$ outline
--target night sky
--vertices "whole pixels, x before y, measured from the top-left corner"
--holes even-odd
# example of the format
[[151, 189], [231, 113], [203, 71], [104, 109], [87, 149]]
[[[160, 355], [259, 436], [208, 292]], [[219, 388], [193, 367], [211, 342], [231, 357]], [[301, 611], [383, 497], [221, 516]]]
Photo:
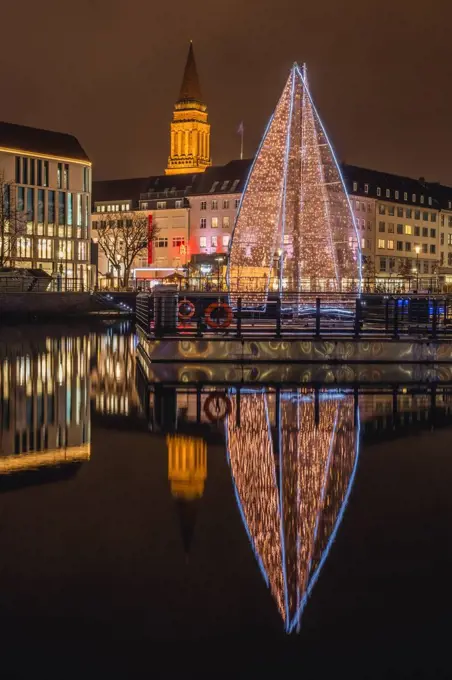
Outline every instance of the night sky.
[[208, 106], [212, 132], [212, 159], [217, 165], [239, 156], [237, 128], [243, 118], [245, 125], [245, 155], [252, 156], [294, 61], [308, 63], [311, 91], [338, 155], [348, 163], [452, 184], [452, 42], [450, 38], [452, 4], [446, 0], [383, 0], [374, 3], [367, 0], [229, 0], [225, 2], [177, 0], [166, 2], [130, 0], [23, 0], [2, 5], [2, 27], [0, 119], [76, 134], [93, 162], [95, 179], [150, 175], [164, 172], [169, 148], [169, 126], [173, 104], [178, 95], [189, 39], [193, 40], [204, 99]]

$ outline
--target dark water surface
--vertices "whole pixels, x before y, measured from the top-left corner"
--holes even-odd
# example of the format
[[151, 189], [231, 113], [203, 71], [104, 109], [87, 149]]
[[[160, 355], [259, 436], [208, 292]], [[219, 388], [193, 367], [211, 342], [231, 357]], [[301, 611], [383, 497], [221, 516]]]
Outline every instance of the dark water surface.
[[29, 677], [57, 672], [60, 677], [260, 677], [269, 673], [314, 677], [446, 677], [452, 674], [449, 649], [452, 510], [451, 479], [452, 402], [446, 391], [439, 391], [434, 410], [429, 396], [398, 395], [378, 394], [359, 395], [358, 405], [351, 395], [324, 390], [317, 401], [310, 390], [274, 389], [230, 390], [225, 420], [209, 423], [208, 390], [199, 395], [182, 388], [147, 395], [136, 365], [136, 340], [125, 326], [100, 329], [16, 328], [0, 332], [0, 612], [2, 677]]

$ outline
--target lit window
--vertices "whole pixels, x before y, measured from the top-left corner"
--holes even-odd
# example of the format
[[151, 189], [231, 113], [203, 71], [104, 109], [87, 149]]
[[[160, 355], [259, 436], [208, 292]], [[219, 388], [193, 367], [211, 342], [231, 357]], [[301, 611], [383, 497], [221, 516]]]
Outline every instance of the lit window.
[[105, 205], [102, 205], [101, 208], [101, 212], [105, 212]]
[[167, 205], [166, 201], [157, 201], [156, 207], [158, 208], [156, 209], [166, 209], [166, 205]]
[[377, 187], [377, 196], [381, 196], [381, 188], [379, 187]]
[[130, 203], [127, 203], [126, 206], [126, 210], [130, 210]]
[[365, 194], [368, 194], [369, 192], [369, 185], [367, 184], [364, 185], [364, 190]]
[[216, 248], [217, 246], [217, 236], [215, 235], [214, 234], [211, 238], [211, 246]]
[[207, 226], [207, 218], [201, 218], [200, 221], [200, 229], [205, 229]]
[[183, 201], [181, 200], [176, 200], [175, 203], [175, 208], [182, 208], [183, 206]]
[[386, 212], [386, 208], [385, 206], [380, 204], [379, 207], [379, 214], [384, 215]]
[[223, 216], [222, 225], [223, 228], [229, 228], [230, 224], [230, 220], [229, 216]]
[[205, 236], [201, 236], [203, 237], [200, 237], [200, 247], [203, 248], [207, 247], [207, 238]]
[[432, 198], [430, 197], [428, 197], [428, 205], [431, 206], [432, 204]]
[[385, 247], [385, 240], [383, 239], [378, 239], [378, 248], [380, 249], [384, 249]]
[[386, 197], [389, 198], [390, 198], [390, 190], [388, 189], [386, 189]]
[[420, 199], [421, 204], [425, 203], [424, 202], [424, 196], [422, 195], [421, 194]]
[[452, 202], [450, 201], [448, 201], [448, 209], [451, 210], [452, 208]]
[[122, 204], [121, 206], [121, 210], [124, 211], [125, 211], [125, 204]]
[[111, 205], [107, 205], [107, 212], [111, 212], [112, 208], [112, 207]]
[[410, 225], [405, 225], [405, 234], [407, 235], [411, 235], [412, 233], [412, 226]]
[[397, 190], [395, 190], [395, 199], [398, 200], [399, 198], [399, 191]]
[[98, 212], [102, 211], [101, 210], [101, 206], [97, 205], [96, 210]]
[[387, 243], [387, 249], [394, 250], [394, 241], [392, 240], [388, 240]]
[[216, 200], [212, 200], [211, 205], [211, 209], [213, 210], [217, 210], [218, 208], [218, 201]]
[[367, 239], [363, 238], [361, 240], [361, 247], [364, 249], [366, 247], [365, 242], [366, 244], [366, 240]]
[[408, 200], [408, 196], [407, 192], [404, 192], [404, 200], [406, 201]]
[[358, 184], [357, 182], [353, 182], [353, 191], [358, 191]]
[[211, 222], [211, 227], [214, 228], [218, 228], [218, 217], [212, 217]]
[[412, 194], [412, 201], [415, 202], [416, 202], [416, 194]]
[[228, 234], [225, 235], [224, 234], [222, 238], [223, 246], [225, 246], [225, 247], [229, 245], [230, 237], [230, 235]]
[[227, 199], [223, 201], [223, 209], [229, 209], [229, 200]]

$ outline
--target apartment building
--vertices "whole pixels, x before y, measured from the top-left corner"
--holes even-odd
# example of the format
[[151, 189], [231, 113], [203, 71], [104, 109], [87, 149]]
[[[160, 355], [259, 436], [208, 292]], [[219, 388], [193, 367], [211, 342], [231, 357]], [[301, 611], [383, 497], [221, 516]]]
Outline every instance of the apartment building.
[[[80, 285], [88, 286], [90, 277], [90, 248], [91, 162], [76, 138], [70, 135], [0, 121], [0, 173], [5, 194], [0, 234], [1, 245], [0, 252], [8, 254], [4, 258], [4, 265], [11, 267], [42, 269], [52, 275], [58, 275]], [[14, 219], [7, 219], [14, 214]]]

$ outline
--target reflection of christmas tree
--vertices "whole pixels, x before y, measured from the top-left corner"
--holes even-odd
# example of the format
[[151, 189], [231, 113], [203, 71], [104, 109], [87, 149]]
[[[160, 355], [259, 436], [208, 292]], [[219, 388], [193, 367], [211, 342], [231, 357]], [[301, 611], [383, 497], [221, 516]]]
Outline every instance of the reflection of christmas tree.
[[241, 427], [235, 427], [236, 400], [232, 396], [232, 412], [227, 424], [228, 445], [232, 474], [243, 519], [262, 572], [275, 600], [288, 633], [297, 628], [306, 599], [316, 580], [338, 525], [351, 485], [357, 458], [357, 435], [353, 426], [354, 419], [353, 398], [335, 396], [320, 401], [317, 426], [315, 422], [315, 402], [308, 396], [286, 394], [280, 406], [280, 423], [277, 453], [270, 429], [266, 394], [256, 393], [241, 395]]
[[[265, 293], [269, 286], [274, 289], [300, 290], [319, 289], [337, 291], [360, 285], [360, 255], [359, 240], [349, 202], [334, 154], [312, 100], [307, 83], [306, 74], [294, 65], [256, 156], [247, 184], [233, 234], [229, 268], [231, 290], [245, 290], [248, 277], [250, 287]], [[240, 286], [237, 280], [241, 276]]]

